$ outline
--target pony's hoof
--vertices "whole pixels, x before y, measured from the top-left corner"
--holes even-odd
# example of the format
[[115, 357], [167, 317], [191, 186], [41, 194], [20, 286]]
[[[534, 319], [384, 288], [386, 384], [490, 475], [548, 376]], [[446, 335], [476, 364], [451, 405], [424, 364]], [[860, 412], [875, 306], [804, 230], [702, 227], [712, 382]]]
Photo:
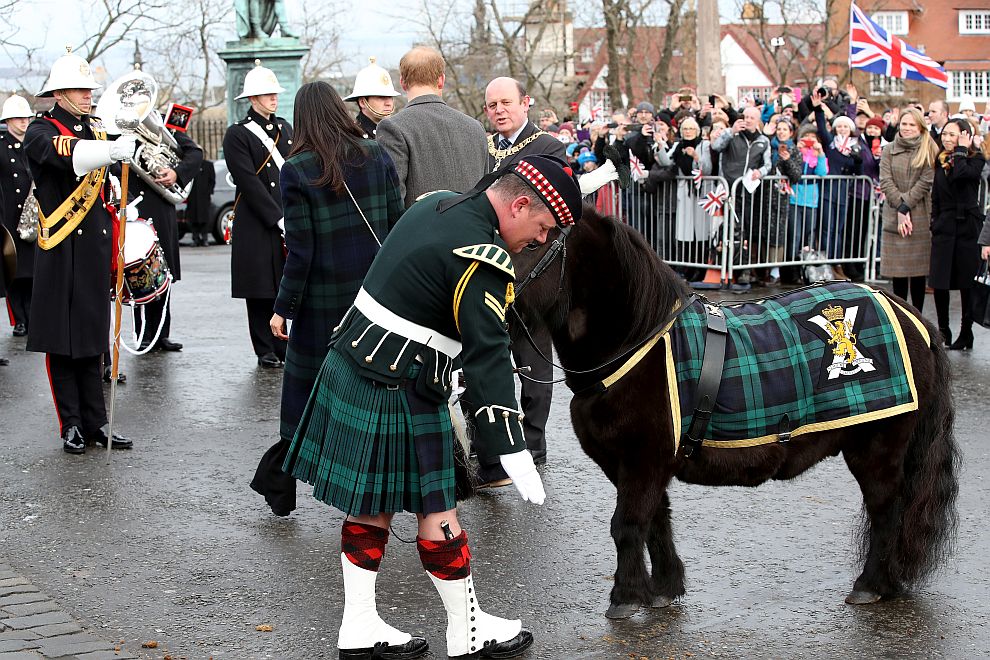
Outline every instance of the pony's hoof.
[[614, 603], [610, 605], [605, 614], [606, 618], [613, 619], [625, 619], [630, 617], [637, 613], [640, 608], [639, 604], [624, 603], [616, 604]]
[[650, 608], [657, 608], [655, 609], [664, 608], [670, 606], [675, 600], [669, 596], [659, 595], [654, 598], [650, 604]]
[[881, 600], [881, 595], [873, 592], [855, 589], [849, 593], [845, 599], [845, 603], [849, 604], [858, 605], [871, 604]]

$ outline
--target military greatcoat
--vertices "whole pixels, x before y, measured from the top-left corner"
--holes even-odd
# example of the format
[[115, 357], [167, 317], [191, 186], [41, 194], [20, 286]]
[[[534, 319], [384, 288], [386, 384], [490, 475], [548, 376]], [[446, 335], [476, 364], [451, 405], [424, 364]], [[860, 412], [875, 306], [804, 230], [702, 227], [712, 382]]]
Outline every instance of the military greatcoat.
[[314, 152], [300, 153], [289, 159], [282, 170], [281, 182], [288, 254], [274, 310], [280, 315], [292, 321], [283, 377], [280, 423], [282, 439], [291, 440], [326, 354], [331, 334], [353, 302], [379, 248], [376, 238], [383, 241], [403, 212], [396, 170], [388, 154], [373, 140], [363, 142], [368, 157], [344, 168], [345, 180], [370, 225], [369, 229], [346, 191], [339, 195], [327, 186], [313, 186], [324, 172]]
[[4, 188], [2, 215], [2, 221], [13, 237], [17, 252], [17, 278], [33, 278], [35, 243], [21, 240], [17, 229], [24, 202], [30, 191], [32, 178], [26, 154], [21, 142], [8, 133], [3, 131], [0, 135], [0, 181]]
[[[111, 262], [113, 234], [111, 217], [104, 204], [110, 196], [109, 184], [105, 181], [101, 196], [76, 229], [51, 250], [37, 249], [34, 276], [34, 291], [31, 310], [31, 328], [26, 350], [79, 358], [98, 356], [107, 351], [110, 321]], [[79, 119], [57, 106], [30, 124], [25, 135], [24, 146], [36, 186], [35, 194], [42, 213], [51, 214], [69, 197], [82, 180], [73, 173], [72, 154], [78, 139], [97, 140], [89, 122], [98, 123], [88, 117]], [[72, 137], [60, 143], [62, 148], [56, 150], [55, 141], [62, 133], [47, 117], [55, 119], [71, 132]]]
[[278, 167], [271, 157], [268, 149], [247, 127], [248, 122], [255, 121], [275, 143], [277, 149], [284, 159], [288, 154], [292, 143], [292, 128], [284, 119], [276, 116], [266, 119], [251, 109], [246, 118], [229, 127], [223, 139], [224, 157], [235, 184], [235, 218], [231, 233], [231, 256], [232, 298], [275, 299], [285, 261], [282, 238], [278, 223], [283, 217]]

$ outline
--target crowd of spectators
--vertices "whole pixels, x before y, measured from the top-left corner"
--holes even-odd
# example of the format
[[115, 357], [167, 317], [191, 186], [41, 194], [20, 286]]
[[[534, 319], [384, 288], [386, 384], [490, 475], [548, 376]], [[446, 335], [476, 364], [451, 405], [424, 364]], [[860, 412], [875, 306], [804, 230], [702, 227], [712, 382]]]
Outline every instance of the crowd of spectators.
[[[963, 100], [957, 113], [951, 115], [946, 101], [934, 101], [926, 108], [916, 103], [877, 109], [850, 84], [841, 88], [835, 79], [827, 79], [809, 93], [780, 85], [765, 100], [748, 97], [738, 100], [717, 95], [700, 98], [689, 88], [680, 89], [662, 109], [645, 100], [608, 116], [580, 122], [559, 120], [557, 112], [547, 107], [539, 113], [539, 126], [568, 144], [566, 153], [576, 171], [589, 172], [602, 164], [605, 144], [614, 144], [621, 160], [631, 168], [634, 185], [619, 194], [621, 214], [628, 223], [652, 237], [662, 252], [692, 262], [712, 260], [712, 251], [720, 248], [711, 235], [718, 224], [697, 202], [706, 189], [693, 183], [695, 176], [723, 177], [733, 194], [735, 250], [740, 264], [802, 261], [802, 255], [830, 261], [833, 275], [862, 281], [869, 239], [871, 199], [876, 195], [886, 199], [881, 236], [881, 274], [893, 279], [897, 293], [906, 296], [928, 277], [932, 235], [930, 204], [935, 163], [942, 149], [941, 133], [952, 122], [969, 128], [967, 149], [984, 162], [990, 154], [990, 143], [981, 137], [990, 129], [990, 103], [981, 117], [972, 101]], [[799, 282], [803, 269], [775, 267], [754, 271], [738, 268], [737, 283]], [[683, 274], [690, 280], [701, 274], [685, 267]], [[912, 230], [904, 234], [905, 220]], [[985, 182], [989, 167], [981, 173]]]

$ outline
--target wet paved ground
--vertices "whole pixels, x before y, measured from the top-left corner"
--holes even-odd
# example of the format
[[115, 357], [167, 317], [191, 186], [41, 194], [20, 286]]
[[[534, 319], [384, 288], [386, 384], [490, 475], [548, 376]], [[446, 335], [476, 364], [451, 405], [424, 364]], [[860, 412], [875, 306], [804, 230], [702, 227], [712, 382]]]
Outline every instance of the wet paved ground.
[[[175, 287], [173, 337], [186, 343], [185, 351], [124, 360], [129, 382], [119, 389], [119, 428], [137, 442], [134, 452], [116, 452], [109, 468], [101, 451], [73, 457], [62, 453], [42, 356], [23, 352], [24, 341], [2, 331], [0, 350], [12, 363], [0, 369], [0, 567], [55, 599], [53, 604], [110, 647], [141, 658], [333, 658], [342, 600], [338, 551], [341, 515], [300, 492], [299, 508], [289, 519], [276, 519], [247, 486], [259, 457], [276, 436], [280, 374], [258, 369], [250, 349], [243, 303], [229, 299], [228, 248], [183, 249], [184, 280]], [[976, 350], [950, 356], [956, 372], [957, 434], [964, 456], [960, 496], [960, 531], [956, 554], [933, 584], [908, 597], [857, 609], [841, 602], [857, 572], [852, 534], [860, 509], [860, 491], [841, 460], [833, 459], [794, 481], [750, 489], [672, 486], [675, 538], [688, 572], [688, 594], [675, 606], [613, 623], [604, 618], [615, 553], [608, 531], [615, 491], [577, 444], [567, 417], [568, 393], [559, 386], [549, 429], [550, 459], [543, 473], [549, 497], [542, 509], [522, 502], [511, 487], [465, 504], [461, 519], [471, 535], [475, 575], [483, 608], [497, 614], [520, 616], [537, 636], [528, 658], [847, 657], [990, 657], [990, 578], [986, 569], [990, 538], [985, 528], [990, 498], [986, 421], [990, 364], [990, 332], [977, 328]], [[414, 549], [392, 537], [382, 571], [378, 600], [382, 614], [398, 627], [423, 633], [433, 642], [434, 657], [443, 658], [443, 610]], [[0, 601], [0, 660], [12, 635], [3, 626], [13, 616]], [[406, 540], [416, 536], [412, 517], [397, 517], [395, 529]], [[59, 657], [28, 651], [9, 658]]]

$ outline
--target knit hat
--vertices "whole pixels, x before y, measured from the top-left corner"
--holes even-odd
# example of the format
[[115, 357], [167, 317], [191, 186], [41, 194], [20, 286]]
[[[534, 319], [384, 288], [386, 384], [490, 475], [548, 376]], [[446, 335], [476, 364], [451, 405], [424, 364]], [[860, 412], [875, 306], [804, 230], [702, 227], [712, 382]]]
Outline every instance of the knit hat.
[[592, 151], [588, 150], [582, 150], [577, 158], [577, 162], [582, 166], [588, 162], [597, 163], [597, 159], [595, 155]]
[[882, 118], [878, 116], [874, 116], [867, 121], [865, 128], [872, 126], [879, 128], [883, 132], [886, 128], [886, 124]]
[[798, 137], [799, 139], [809, 134], [816, 135], [817, 137], [817, 130], [815, 126], [811, 124], [807, 123], [803, 123], [798, 130]]
[[851, 132], [855, 132], [856, 128], [855, 124], [852, 119], [847, 116], [843, 115], [839, 115], [833, 118], [832, 123], [833, 129], [840, 125], [844, 124], [848, 126]]
[[647, 101], [644, 101], [639, 103], [636, 107], [637, 112], [646, 111], [653, 113], [655, 112], [655, 108], [653, 104], [652, 104]]

